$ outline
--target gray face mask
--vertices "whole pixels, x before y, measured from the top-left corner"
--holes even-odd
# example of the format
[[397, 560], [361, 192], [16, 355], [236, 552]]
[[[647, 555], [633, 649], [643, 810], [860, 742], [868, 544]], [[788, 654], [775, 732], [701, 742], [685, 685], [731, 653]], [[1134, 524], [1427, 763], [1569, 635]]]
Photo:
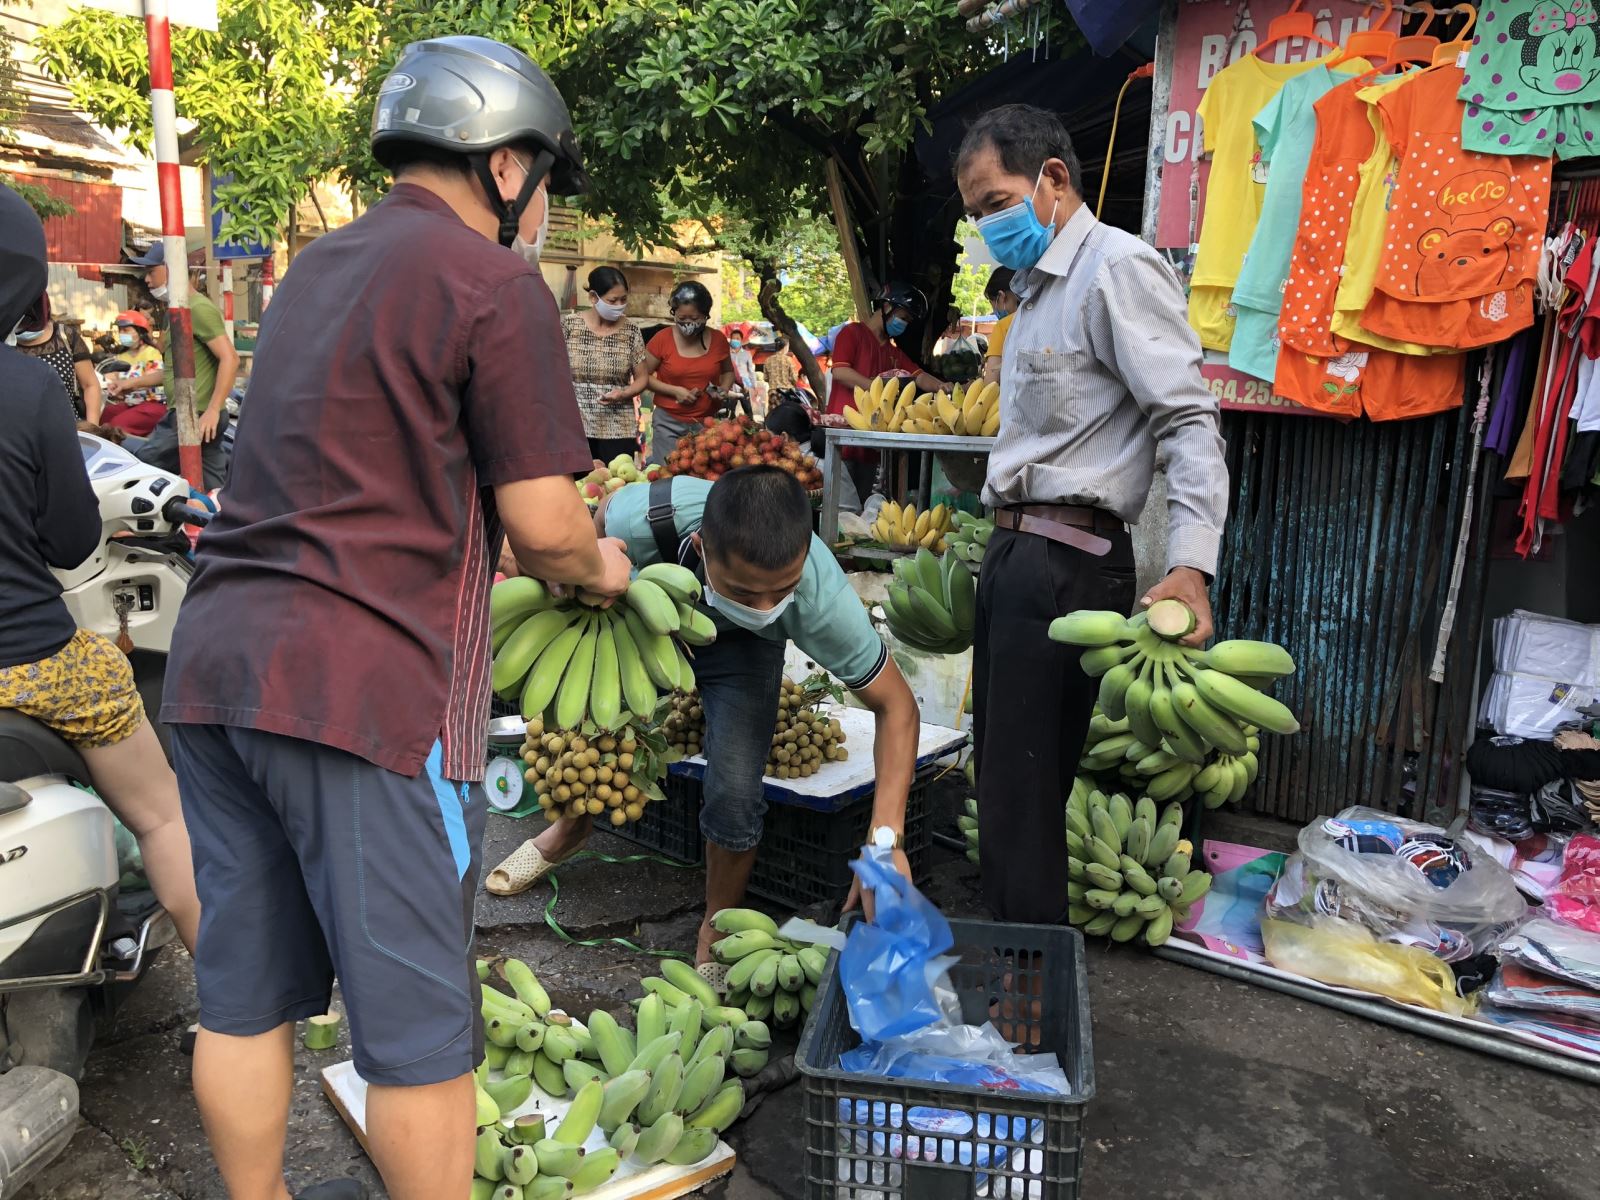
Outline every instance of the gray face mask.
[[148, 287], [148, 289], [152, 297], [159, 302], [166, 302], [169, 294], [169, 287], [165, 284]]

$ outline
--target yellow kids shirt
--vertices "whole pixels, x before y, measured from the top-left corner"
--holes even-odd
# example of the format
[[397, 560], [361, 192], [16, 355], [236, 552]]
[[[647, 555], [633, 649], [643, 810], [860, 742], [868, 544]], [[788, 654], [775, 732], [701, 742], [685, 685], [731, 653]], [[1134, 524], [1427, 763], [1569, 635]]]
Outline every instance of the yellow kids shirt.
[[1218, 73], [1204, 92], [1197, 110], [1202, 122], [1203, 148], [1212, 157], [1190, 296], [1189, 317], [1205, 348], [1226, 351], [1232, 339], [1231, 293], [1257, 225], [1264, 199], [1267, 169], [1255, 137], [1253, 120], [1288, 80], [1316, 66], [1329, 64], [1338, 54], [1309, 62], [1277, 64], [1248, 53]]

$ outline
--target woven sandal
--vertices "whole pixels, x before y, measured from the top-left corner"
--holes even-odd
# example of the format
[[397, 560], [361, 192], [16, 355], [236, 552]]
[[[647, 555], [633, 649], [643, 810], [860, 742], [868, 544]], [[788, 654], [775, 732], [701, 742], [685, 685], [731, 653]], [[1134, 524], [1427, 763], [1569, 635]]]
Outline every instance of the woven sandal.
[[551, 861], [541, 851], [530, 838], [488, 874], [484, 887], [490, 894], [507, 897], [518, 895], [528, 890], [566, 859]]
[[728, 965], [714, 961], [700, 964], [696, 967], [696, 971], [713, 989], [720, 996], [725, 996], [728, 990], [727, 985]]

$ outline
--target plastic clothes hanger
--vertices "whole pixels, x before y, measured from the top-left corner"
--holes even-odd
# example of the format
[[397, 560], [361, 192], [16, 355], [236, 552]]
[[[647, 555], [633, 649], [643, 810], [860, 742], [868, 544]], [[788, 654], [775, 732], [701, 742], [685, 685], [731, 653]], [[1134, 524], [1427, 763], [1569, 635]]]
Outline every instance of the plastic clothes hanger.
[[1257, 45], [1253, 55], [1260, 57], [1268, 46], [1290, 38], [1300, 38], [1320, 45], [1330, 50], [1337, 51], [1341, 50], [1340, 46], [1316, 34], [1315, 29], [1315, 19], [1311, 14], [1300, 11], [1304, 0], [1294, 0], [1289, 12], [1271, 21], [1268, 26], [1266, 39]]
[[1437, 65], [1453, 64], [1461, 53], [1468, 51], [1472, 44], [1471, 34], [1477, 20], [1477, 11], [1473, 4], [1456, 4], [1449, 12], [1454, 13], [1464, 13], [1468, 16], [1465, 26], [1456, 39], [1440, 45], [1434, 54], [1433, 63]]
[[[1335, 67], [1355, 59], [1378, 60], [1388, 61], [1393, 45], [1398, 39], [1398, 34], [1384, 27], [1393, 12], [1393, 0], [1382, 0], [1382, 13], [1375, 21], [1369, 21], [1369, 28], [1352, 33], [1343, 51], [1329, 66]], [[1368, 5], [1365, 15], [1370, 18], [1372, 9], [1378, 5]]]
[[1426, 13], [1429, 18], [1417, 35], [1398, 38], [1391, 48], [1390, 63], [1410, 62], [1428, 66], [1433, 64], [1435, 52], [1440, 48], [1439, 38], [1425, 35], [1425, 31], [1438, 19], [1439, 14], [1431, 3], [1422, 3], [1414, 5], [1404, 4], [1396, 6], [1400, 11], [1415, 14]]

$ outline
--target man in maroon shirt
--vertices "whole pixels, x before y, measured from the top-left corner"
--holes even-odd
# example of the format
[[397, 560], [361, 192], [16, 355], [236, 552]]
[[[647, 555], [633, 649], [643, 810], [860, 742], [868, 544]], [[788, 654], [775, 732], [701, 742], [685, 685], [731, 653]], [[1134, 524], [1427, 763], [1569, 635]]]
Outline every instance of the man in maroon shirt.
[[[873, 311], [865, 320], [852, 322], [839, 331], [832, 352], [832, 389], [826, 411], [839, 415], [847, 405], [854, 405], [855, 388], [870, 388], [874, 379], [891, 372], [909, 373], [920, 391], [933, 392], [946, 389], [945, 384], [922, 369], [894, 340], [905, 333], [911, 322], [927, 315], [927, 300], [919, 290], [905, 283], [887, 282], [875, 296]], [[842, 450], [860, 498], [865, 499], [879, 455], [876, 450], [848, 447]]]
[[[281, 1155], [291, 1094], [294, 1022], [325, 1011], [338, 976], [357, 1070], [368, 1083], [369, 1145], [392, 1200], [467, 1200], [475, 1139], [472, 1070], [483, 1052], [471, 942], [486, 805], [479, 786], [489, 693], [491, 552], [503, 532], [526, 574], [614, 596], [626, 588], [630, 566], [619, 542], [600, 540], [569, 478], [590, 463], [554, 300], [535, 266], [548, 222], [548, 194], [584, 191], [587, 183], [565, 103], [543, 72], [521, 53], [485, 38], [451, 37], [410, 45], [379, 91], [372, 150], [397, 176], [391, 194], [354, 223], [320, 239], [296, 259], [263, 323], [255, 373], [218, 519], [205, 537], [175, 635], [165, 698], [203, 908], [196, 967], [202, 1026], [194, 1061], [195, 1089], [214, 1152], [232, 1200], [285, 1200]], [[359, 1184], [344, 1179], [301, 1194], [331, 1200], [365, 1195]]]

